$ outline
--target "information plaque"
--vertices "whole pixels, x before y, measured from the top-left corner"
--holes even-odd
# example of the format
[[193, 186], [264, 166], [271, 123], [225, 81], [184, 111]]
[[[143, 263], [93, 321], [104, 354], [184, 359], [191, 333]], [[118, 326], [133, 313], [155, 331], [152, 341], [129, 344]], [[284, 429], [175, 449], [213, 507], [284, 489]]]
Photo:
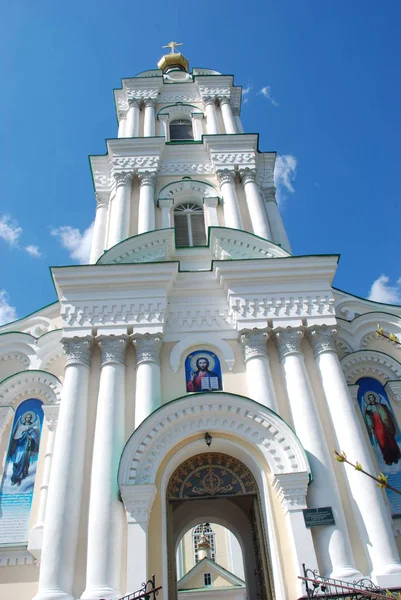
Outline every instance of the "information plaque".
[[306, 527], [309, 528], [321, 526], [327, 526], [335, 524], [333, 513], [331, 507], [324, 507], [320, 508], [304, 509], [303, 512]]

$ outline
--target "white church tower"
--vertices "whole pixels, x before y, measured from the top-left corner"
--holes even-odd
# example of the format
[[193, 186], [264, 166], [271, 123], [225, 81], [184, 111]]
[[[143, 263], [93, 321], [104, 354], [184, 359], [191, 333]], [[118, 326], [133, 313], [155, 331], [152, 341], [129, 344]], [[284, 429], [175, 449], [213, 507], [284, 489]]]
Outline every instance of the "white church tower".
[[[387, 338], [401, 331], [401, 308], [363, 300], [332, 287], [338, 255], [293, 255], [275, 197], [274, 177], [275, 153], [259, 151], [257, 134], [244, 132], [240, 118], [241, 90], [231, 77], [210, 69], [192, 68], [173, 41], [156, 68], [125, 80], [115, 93], [119, 137], [107, 140], [107, 154], [90, 157], [97, 209], [89, 264], [51, 268], [58, 301], [0, 330], [0, 453], [3, 473], [0, 494], [0, 597], [4, 600], [116, 600], [137, 590], [154, 574], [160, 600], [223, 598], [257, 600], [296, 600], [306, 594], [303, 565], [321, 575], [350, 583], [367, 576], [382, 589], [401, 588], [401, 496], [379, 489], [373, 480], [335, 460], [333, 449], [341, 450], [371, 473], [383, 472], [395, 486], [401, 487], [401, 347]], [[197, 557], [196, 528], [205, 523], [228, 533], [225, 544], [229, 557], [224, 565], [217, 535], [214, 556]], [[183, 539], [195, 544], [191, 575], [184, 578]], [[235, 571], [235, 553], [241, 554], [244, 581]], [[376, 336], [377, 322], [385, 334]]]

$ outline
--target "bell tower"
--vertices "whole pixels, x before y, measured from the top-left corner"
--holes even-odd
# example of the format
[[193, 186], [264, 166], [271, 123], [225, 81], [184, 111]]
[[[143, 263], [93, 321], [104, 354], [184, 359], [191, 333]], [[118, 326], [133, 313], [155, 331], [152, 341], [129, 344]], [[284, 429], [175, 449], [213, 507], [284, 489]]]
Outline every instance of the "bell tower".
[[257, 134], [244, 133], [240, 117], [241, 101], [241, 87], [236, 86], [231, 75], [223, 75], [211, 69], [194, 68], [190, 72], [188, 59], [175, 49], [182, 44], [171, 42], [166, 47], [172, 51], [162, 56], [156, 69], [143, 72], [132, 78], [123, 80], [122, 89], [114, 91], [118, 117], [118, 139], [107, 140], [107, 155], [91, 156], [91, 164], [97, 202], [96, 217], [90, 262], [95, 263], [103, 257], [104, 252], [132, 237], [134, 247], [136, 236], [141, 235], [140, 244], [167, 235], [166, 229], [175, 230], [175, 247], [205, 245], [210, 236], [209, 228], [225, 228], [253, 234], [262, 240], [268, 240], [290, 252], [289, 243], [276, 201], [273, 178], [275, 154], [259, 152]]

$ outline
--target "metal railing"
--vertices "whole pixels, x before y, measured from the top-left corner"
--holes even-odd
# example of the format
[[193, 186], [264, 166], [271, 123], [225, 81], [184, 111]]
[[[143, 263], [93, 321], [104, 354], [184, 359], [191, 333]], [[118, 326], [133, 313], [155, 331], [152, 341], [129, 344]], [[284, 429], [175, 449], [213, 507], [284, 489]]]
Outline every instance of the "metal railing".
[[304, 584], [308, 600], [310, 599], [351, 600], [387, 600], [390, 598], [398, 598], [398, 594], [394, 595], [377, 586], [367, 578], [352, 582], [334, 579], [322, 576], [316, 571], [309, 569], [303, 563], [303, 570], [304, 576], [299, 578]]
[[142, 588], [123, 597], [119, 600], [154, 600], [159, 595], [159, 591], [163, 588], [160, 586], [156, 587], [155, 579], [155, 575], [152, 575], [152, 578], [147, 581], [147, 582], [142, 584]]

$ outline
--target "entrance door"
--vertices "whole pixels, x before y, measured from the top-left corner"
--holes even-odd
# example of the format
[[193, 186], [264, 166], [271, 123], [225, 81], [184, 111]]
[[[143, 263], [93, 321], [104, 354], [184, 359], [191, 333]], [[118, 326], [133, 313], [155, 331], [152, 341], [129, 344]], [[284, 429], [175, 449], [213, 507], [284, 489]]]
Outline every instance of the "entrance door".
[[270, 600], [274, 598], [264, 523], [261, 511], [258, 488], [253, 475], [245, 465], [234, 457], [220, 453], [207, 452], [192, 457], [180, 465], [171, 476], [167, 490], [168, 510], [168, 542], [169, 600], [177, 600], [176, 552], [179, 541], [188, 528], [200, 522], [211, 522], [218, 523], [231, 530], [240, 542], [244, 560], [245, 577], [248, 597], [257, 600]]

